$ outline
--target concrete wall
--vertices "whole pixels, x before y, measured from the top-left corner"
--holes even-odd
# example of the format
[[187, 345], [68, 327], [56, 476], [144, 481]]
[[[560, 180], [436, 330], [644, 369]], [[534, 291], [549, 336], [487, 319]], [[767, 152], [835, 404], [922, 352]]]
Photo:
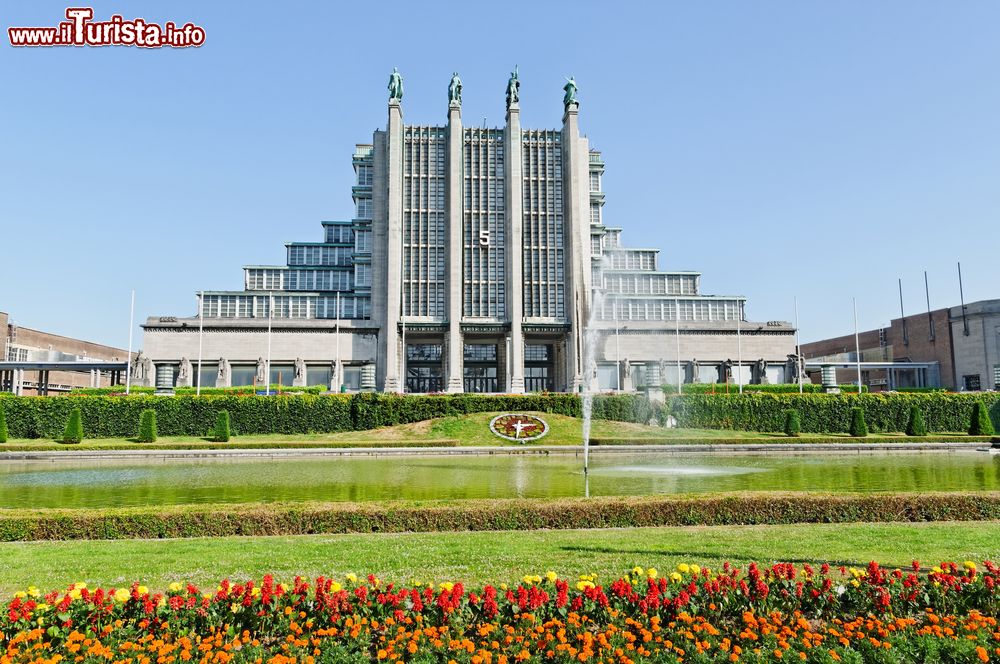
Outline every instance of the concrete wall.
[[995, 382], [994, 368], [1000, 365], [1000, 299], [970, 303], [966, 308], [969, 335], [965, 333], [961, 306], [950, 309], [950, 328], [954, 347], [955, 367], [955, 381], [959, 390], [965, 388], [965, 376], [978, 376], [981, 389], [1000, 389]]

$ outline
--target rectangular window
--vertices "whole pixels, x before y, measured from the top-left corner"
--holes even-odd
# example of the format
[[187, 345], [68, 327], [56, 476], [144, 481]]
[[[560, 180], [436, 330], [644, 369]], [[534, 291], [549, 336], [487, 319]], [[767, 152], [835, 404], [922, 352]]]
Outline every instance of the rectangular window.
[[979, 373], [974, 375], [963, 375], [963, 386], [966, 391], [980, 391], [981, 387], [980, 377]]
[[368, 264], [360, 263], [355, 265], [355, 285], [358, 287], [371, 287], [371, 266]]
[[357, 165], [357, 184], [360, 186], [372, 186], [373, 182], [373, 167], [370, 165]]
[[597, 225], [601, 225], [601, 207], [599, 203], [591, 203], [590, 210], [590, 220], [591, 224]]
[[372, 219], [372, 200], [368, 198], [359, 198], [357, 201], [357, 219]]
[[601, 191], [600, 180], [600, 174], [597, 172], [590, 172], [589, 176], [590, 184], [590, 191], [595, 192]]
[[359, 253], [370, 253], [372, 250], [372, 232], [367, 230], [359, 230], [355, 235], [355, 251]]

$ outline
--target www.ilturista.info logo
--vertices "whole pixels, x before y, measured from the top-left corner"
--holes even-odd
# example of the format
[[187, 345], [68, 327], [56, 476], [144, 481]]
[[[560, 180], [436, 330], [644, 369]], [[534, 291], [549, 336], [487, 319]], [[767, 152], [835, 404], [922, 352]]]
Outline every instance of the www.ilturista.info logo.
[[93, 21], [94, 11], [89, 7], [69, 7], [65, 12], [66, 20], [53, 27], [8, 27], [8, 34], [11, 45], [16, 47], [39, 46], [134, 46], [146, 48], [156, 48], [169, 47], [173, 48], [200, 47], [205, 41], [206, 36], [204, 28], [189, 22], [179, 27], [171, 20], [162, 25], [147, 22], [142, 18], [126, 20], [120, 15], [114, 15], [107, 21]]

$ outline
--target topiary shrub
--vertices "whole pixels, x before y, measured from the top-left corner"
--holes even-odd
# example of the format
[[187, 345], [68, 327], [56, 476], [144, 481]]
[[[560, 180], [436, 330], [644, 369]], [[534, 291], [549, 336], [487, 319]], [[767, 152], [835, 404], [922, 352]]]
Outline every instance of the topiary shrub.
[[1, 401], [0, 404], [0, 444], [7, 442], [8, 438], [8, 430], [6, 422], [5, 412]]
[[213, 437], [216, 442], [228, 442], [231, 436], [230, 425], [230, 413], [226, 410], [220, 410], [217, 415], [216, 423]]
[[151, 443], [156, 441], [157, 437], [156, 411], [152, 409], [146, 409], [141, 412], [140, 417], [138, 442], [145, 443]]
[[62, 443], [75, 444], [80, 443], [83, 438], [82, 414], [80, 408], [75, 408], [70, 411], [69, 417], [62, 437]]
[[975, 436], [988, 435], [995, 435], [995, 430], [986, 409], [981, 401], [977, 400], [973, 406], [970, 425], [968, 433]]
[[909, 436], [927, 436], [927, 430], [922, 411], [918, 405], [911, 405], [909, 409], [909, 414], [907, 426], [905, 432]]
[[799, 437], [801, 430], [801, 419], [798, 410], [794, 409], [785, 409], [784, 433], [790, 437]]
[[852, 437], [866, 437], [868, 434], [868, 429], [864, 414], [863, 408], [859, 407], [851, 407], [851, 418], [849, 430], [849, 435]]

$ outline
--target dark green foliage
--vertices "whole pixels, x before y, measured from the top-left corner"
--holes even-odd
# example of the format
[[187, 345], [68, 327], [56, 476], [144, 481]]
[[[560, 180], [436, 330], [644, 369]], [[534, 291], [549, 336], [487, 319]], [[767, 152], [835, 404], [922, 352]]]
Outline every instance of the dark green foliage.
[[[97, 438], [132, 438], [142, 410], [155, 409], [159, 436], [204, 436], [222, 410], [230, 412], [233, 435], [322, 433], [367, 429], [479, 412], [543, 412], [580, 417], [582, 400], [574, 394], [485, 395], [471, 394], [437, 395], [357, 394], [261, 396], [214, 394], [199, 397], [183, 395], [172, 397], [138, 395], [129, 397], [72, 395], [42, 398], [2, 396], [10, 438], [59, 438], [71, 409], [80, 409], [87, 424], [86, 436]], [[653, 403], [640, 395], [595, 395], [592, 414], [599, 419], [645, 423], [655, 419], [663, 423], [668, 415], [676, 416], [679, 427], [769, 432], [783, 432], [787, 408], [799, 411], [802, 433], [842, 433], [849, 427], [852, 406], [863, 406], [868, 427], [877, 433], [905, 431], [911, 405], [919, 405], [929, 432], [967, 432], [974, 404], [979, 399], [1000, 423], [1000, 393], [970, 394], [812, 394], [748, 393], [727, 395], [695, 394], [670, 397], [665, 405]]]
[[790, 437], [796, 437], [800, 435], [801, 431], [801, 419], [799, 413], [796, 409], [786, 409], [785, 414], [784, 433]]
[[73, 408], [70, 412], [61, 440], [64, 443], [80, 443], [84, 435], [82, 421], [82, 414], [80, 408]]
[[974, 404], [971, 417], [970, 425], [968, 430], [970, 435], [994, 435], [995, 430], [991, 421], [988, 413], [982, 402], [977, 399]]
[[0, 403], [0, 444], [6, 443], [8, 439], [8, 428], [7, 428], [5, 412], [2, 401]]
[[222, 410], [217, 414], [215, 427], [213, 433], [213, 437], [216, 442], [228, 442], [231, 436], [230, 421], [230, 415], [228, 411]]
[[585, 499], [526, 499], [345, 503], [285, 503], [207, 506], [199, 505], [95, 509], [6, 510], [0, 513], [0, 541], [107, 539], [149, 539], [217, 536], [257, 536], [360, 532], [413, 532], [607, 528], [666, 526], [787, 524], [791, 523], [920, 522], [940, 520], [983, 521], [1000, 519], [1000, 492], [948, 493], [847, 494], [769, 493], [735, 494], [694, 498], [670, 497], [601, 497]]
[[[259, 391], [266, 391], [263, 385], [256, 387], [250, 386], [222, 387], [210, 387], [202, 386], [200, 392], [201, 396], [218, 395], [235, 395], [239, 394], [252, 395]], [[95, 388], [85, 387], [75, 388], [71, 390], [70, 394], [75, 395], [100, 396], [125, 396], [125, 385]], [[270, 390], [275, 393], [290, 394], [320, 394], [328, 390], [323, 386], [291, 386], [274, 384], [270, 386]], [[155, 387], [131, 386], [128, 396], [151, 395], [155, 392]], [[196, 387], [175, 387], [175, 394], [182, 395], [194, 395], [199, 392]]]
[[671, 411], [682, 428], [728, 429], [740, 431], [783, 432], [784, 410], [794, 408], [800, 412], [803, 433], [841, 433], [848, 430], [852, 407], [859, 406], [864, 409], [866, 423], [872, 433], [905, 432], [911, 404], [920, 406], [928, 432], [967, 433], [974, 404], [977, 398], [982, 400], [986, 409], [993, 414], [994, 422], [1000, 422], [1000, 392], [977, 395], [950, 393], [877, 393], [832, 395], [820, 394], [775, 394], [758, 393], [739, 395], [689, 395], [671, 398]]
[[849, 435], [853, 437], [866, 437], [868, 434], [868, 428], [865, 420], [864, 409], [856, 406], [851, 408], [851, 420], [849, 428]]
[[138, 442], [147, 443], [151, 443], [156, 441], [157, 437], [156, 410], [151, 409], [144, 409], [140, 415]]
[[905, 433], [909, 436], [927, 436], [927, 430], [921, 409], [917, 404], [910, 405], [909, 416]]

